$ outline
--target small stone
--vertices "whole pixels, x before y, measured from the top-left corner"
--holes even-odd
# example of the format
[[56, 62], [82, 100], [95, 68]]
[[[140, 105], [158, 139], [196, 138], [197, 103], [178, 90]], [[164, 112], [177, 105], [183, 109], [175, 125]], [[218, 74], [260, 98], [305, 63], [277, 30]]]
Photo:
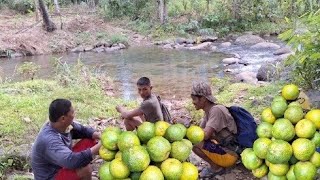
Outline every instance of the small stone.
[[172, 48], [171, 44], [167, 44], [162, 47], [165, 49], [173, 49], [173, 46]]

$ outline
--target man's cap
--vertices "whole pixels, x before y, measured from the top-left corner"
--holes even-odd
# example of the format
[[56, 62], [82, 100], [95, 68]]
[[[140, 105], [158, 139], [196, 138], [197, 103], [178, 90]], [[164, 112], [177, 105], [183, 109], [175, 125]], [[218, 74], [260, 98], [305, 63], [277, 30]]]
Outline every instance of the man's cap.
[[207, 98], [206, 99], [213, 103], [216, 102], [216, 98], [214, 97], [213, 97], [212, 93], [211, 88], [208, 83], [203, 82], [199, 81], [201, 82], [193, 82], [192, 87], [191, 95], [199, 96], [203, 96]]

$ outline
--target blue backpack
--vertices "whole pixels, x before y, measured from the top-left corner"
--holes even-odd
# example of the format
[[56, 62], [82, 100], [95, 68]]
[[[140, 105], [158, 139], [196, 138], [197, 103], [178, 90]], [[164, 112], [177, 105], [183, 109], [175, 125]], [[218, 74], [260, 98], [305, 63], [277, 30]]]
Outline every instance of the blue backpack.
[[254, 120], [254, 119], [250, 113], [243, 108], [238, 106], [230, 106], [232, 107], [227, 107], [227, 108], [234, 119], [236, 123], [237, 127], [237, 133], [236, 137], [237, 143], [241, 146], [245, 148], [252, 148], [253, 146], [254, 141], [258, 138], [257, 137], [256, 131], [257, 125]]

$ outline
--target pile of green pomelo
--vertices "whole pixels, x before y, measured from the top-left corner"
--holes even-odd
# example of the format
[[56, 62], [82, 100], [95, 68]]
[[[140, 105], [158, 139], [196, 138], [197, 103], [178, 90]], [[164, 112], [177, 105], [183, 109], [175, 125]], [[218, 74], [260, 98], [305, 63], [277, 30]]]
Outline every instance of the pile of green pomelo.
[[101, 136], [102, 146], [99, 151], [99, 155], [106, 161], [99, 167], [99, 176], [101, 180], [127, 179], [136, 180], [151, 180], [149, 179], [160, 180], [168, 179], [177, 180], [194, 180], [198, 179], [198, 168], [189, 162], [186, 162], [191, 153], [193, 144], [201, 142], [204, 138], [204, 132], [199, 126], [191, 126], [188, 128], [181, 124], [175, 124], [171, 125], [164, 121], [159, 121], [155, 123], [144, 122], [134, 132], [128, 131], [122, 131], [117, 127], [109, 127], [105, 129]]
[[300, 93], [299, 88], [295, 85], [291, 84], [283, 87], [281, 91], [281, 96], [276, 96], [274, 97], [270, 108], [264, 109], [261, 115], [261, 121], [256, 130], [258, 138], [254, 143], [252, 148], [245, 149], [241, 154], [241, 158], [242, 162], [247, 169], [252, 170], [253, 176], [260, 178], [267, 176], [269, 180], [303, 180], [310, 180], [315, 179], [317, 175], [317, 171], [320, 166], [320, 153], [316, 152], [317, 147], [320, 147], [320, 134], [318, 130], [320, 129], [320, 109], [315, 109], [308, 111], [303, 109], [298, 98]]

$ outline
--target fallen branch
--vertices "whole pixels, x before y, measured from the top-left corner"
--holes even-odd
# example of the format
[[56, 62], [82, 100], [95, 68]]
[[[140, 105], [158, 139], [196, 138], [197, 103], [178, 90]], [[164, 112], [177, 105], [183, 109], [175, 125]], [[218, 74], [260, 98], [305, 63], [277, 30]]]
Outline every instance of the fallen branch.
[[36, 26], [41, 22], [43, 21], [41, 20], [33, 24], [28, 27], [17, 32], [14, 34], [18, 34], [26, 31], [30, 29], [31, 29]]

